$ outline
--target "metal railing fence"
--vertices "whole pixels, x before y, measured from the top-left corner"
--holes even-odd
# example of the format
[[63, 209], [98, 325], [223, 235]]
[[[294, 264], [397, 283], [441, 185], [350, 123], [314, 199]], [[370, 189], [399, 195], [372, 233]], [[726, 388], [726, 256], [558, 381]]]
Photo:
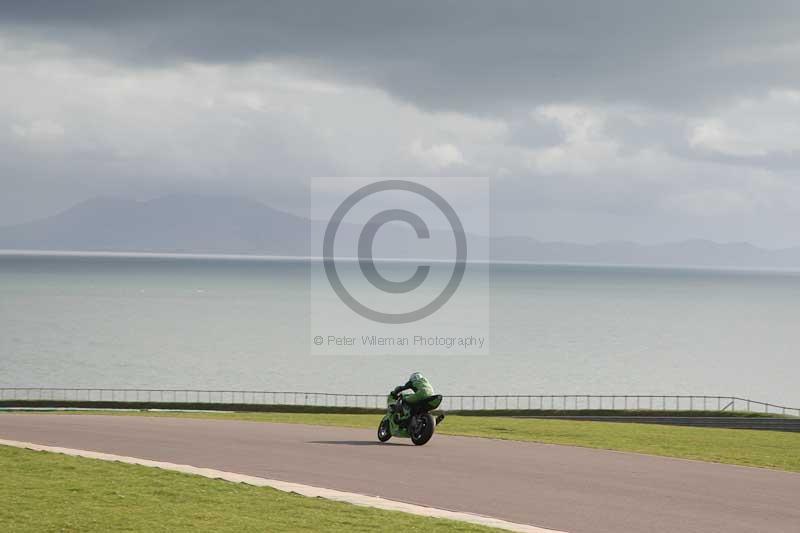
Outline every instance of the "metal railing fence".
[[[356, 394], [292, 391], [256, 391], [173, 389], [76, 388], [0, 387], [0, 401], [126, 402], [136, 402], [182, 404], [225, 404], [324, 407], [381, 408], [386, 406], [386, 394]], [[627, 410], [668, 411], [730, 411], [800, 416], [800, 409], [734, 396], [688, 395], [575, 394], [527, 395], [445, 395], [440, 409], [452, 411], [513, 410]]]

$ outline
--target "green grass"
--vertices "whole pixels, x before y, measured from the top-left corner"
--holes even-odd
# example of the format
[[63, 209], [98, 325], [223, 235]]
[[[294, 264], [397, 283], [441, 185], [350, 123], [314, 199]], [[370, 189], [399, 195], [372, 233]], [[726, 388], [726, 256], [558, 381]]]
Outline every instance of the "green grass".
[[[800, 472], [800, 433], [753, 430], [684, 427], [646, 424], [560, 420], [522, 419], [502, 417], [483, 417], [450, 415], [436, 431], [443, 434], [472, 436], [579, 446], [624, 451]], [[194, 413], [126, 412], [119, 415], [135, 415], [244, 420], [262, 422], [276, 422], [377, 429], [380, 415], [362, 414], [295, 413]]]
[[497, 530], [453, 521], [421, 517], [289, 494], [268, 488], [256, 487], [145, 467], [0, 446], [0, 471], [3, 475], [0, 485], [0, 532], [29, 532], [185, 531], [220, 531], [241, 532], [256, 531], [305, 532], [309, 531], [350, 532], [395, 531], [488, 532]]

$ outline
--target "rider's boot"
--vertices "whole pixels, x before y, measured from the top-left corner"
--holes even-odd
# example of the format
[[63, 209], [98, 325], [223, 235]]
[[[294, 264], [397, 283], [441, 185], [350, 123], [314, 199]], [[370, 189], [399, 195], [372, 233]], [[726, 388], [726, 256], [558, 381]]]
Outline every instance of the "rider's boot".
[[436, 425], [437, 425], [442, 422], [445, 418], [445, 413], [441, 413], [437, 415], [435, 421]]

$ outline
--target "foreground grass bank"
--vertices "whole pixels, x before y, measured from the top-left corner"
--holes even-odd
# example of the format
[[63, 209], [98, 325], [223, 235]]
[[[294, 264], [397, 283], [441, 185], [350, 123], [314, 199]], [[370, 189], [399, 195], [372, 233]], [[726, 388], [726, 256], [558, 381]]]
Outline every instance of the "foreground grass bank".
[[289, 494], [268, 488], [255, 487], [145, 467], [0, 446], [0, 471], [4, 474], [0, 487], [0, 532], [21, 532], [77, 531], [86, 532], [129, 531], [265, 531], [298, 532], [302, 531], [351, 532], [393, 531], [492, 532], [497, 530], [453, 521], [427, 518]]
[[[570, 445], [640, 453], [800, 472], [800, 433], [668, 426], [644, 424], [510, 418], [506, 417], [482, 417], [450, 415], [437, 431], [443, 434], [470, 436]], [[376, 429], [381, 415], [367, 414], [293, 413], [211, 413], [207, 412], [197, 413], [145, 411], [114, 412], [122, 415], [245, 420], [259, 422], [275, 422]], [[109, 410], [96, 413], [109, 414]]]

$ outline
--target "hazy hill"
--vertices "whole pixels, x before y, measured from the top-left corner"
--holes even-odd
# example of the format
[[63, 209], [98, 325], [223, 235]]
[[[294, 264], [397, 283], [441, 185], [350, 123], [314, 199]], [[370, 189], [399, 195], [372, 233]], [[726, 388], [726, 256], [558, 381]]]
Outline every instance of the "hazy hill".
[[[320, 253], [310, 253], [308, 220], [243, 198], [190, 195], [171, 195], [144, 202], [117, 198], [97, 198], [83, 202], [59, 214], [30, 223], [0, 228], [0, 249], [164, 252], [252, 254], [305, 256]], [[746, 268], [800, 268], [800, 248], [766, 250], [747, 243], [722, 244], [701, 240], [694, 240], [656, 245], [643, 245], [627, 242], [611, 242], [589, 245], [560, 242], [544, 242], [522, 237], [496, 237], [491, 242], [492, 259], [557, 263], [723, 266]], [[451, 251], [428, 247], [408, 232], [387, 226], [376, 243], [376, 256], [406, 257], [413, 249], [415, 256], [450, 257]], [[355, 241], [360, 228], [344, 226], [341, 238]]]
[[11, 249], [105, 251], [186, 252], [197, 253], [240, 253], [294, 255], [308, 255], [307, 222], [303, 219], [247, 199], [190, 195], [170, 195], [145, 202], [115, 198], [97, 198], [83, 202], [61, 213], [38, 221], [0, 229], [0, 248]]
[[556, 263], [685, 266], [703, 266], [749, 268], [800, 268], [800, 247], [777, 250], [768, 250], [746, 243], [717, 243], [706, 240], [692, 240], [654, 245], [645, 245], [629, 242], [610, 242], [588, 245], [560, 242], [543, 242], [521, 237], [502, 237], [493, 239], [492, 248], [493, 257], [511, 260]]

